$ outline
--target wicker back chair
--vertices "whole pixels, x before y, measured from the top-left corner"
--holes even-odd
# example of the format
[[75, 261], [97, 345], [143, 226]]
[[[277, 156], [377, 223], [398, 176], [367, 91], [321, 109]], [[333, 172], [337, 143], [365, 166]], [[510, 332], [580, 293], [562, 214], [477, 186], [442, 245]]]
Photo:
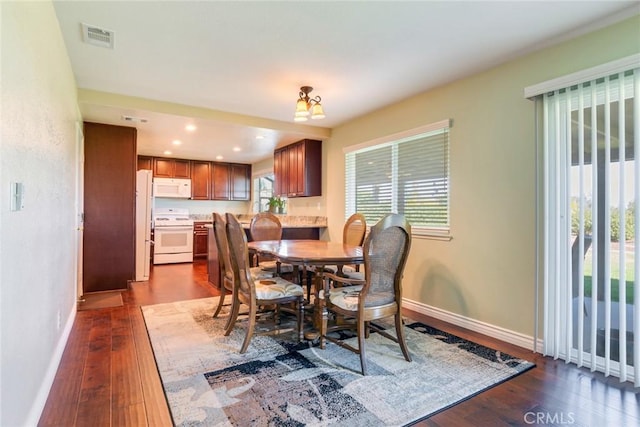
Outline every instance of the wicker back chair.
[[[213, 224], [215, 240], [218, 256], [218, 262], [221, 275], [220, 292], [221, 292], [217, 307], [212, 317], [217, 317], [220, 313], [223, 306], [227, 294], [233, 294], [234, 282], [235, 278], [232, 267], [226, 231], [226, 223], [221, 214], [213, 212]], [[272, 278], [273, 274], [269, 272], [263, 271], [259, 268], [255, 267], [250, 269], [250, 274], [254, 280], [267, 279]], [[227, 329], [229, 325], [228, 322], [224, 329]]]
[[303, 314], [304, 300], [302, 287], [279, 277], [274, 277], [266, 283], [254, 280], [250, 273], [250, 267], [246, 236], [242, 227], [233, 214], [227, 213], [225, 217], [227, 221], [226, 232], [229, 248], [231, 264], [234, 276], [234, 295], [231, 313], [228, 327], [225, 331], [225, 335], [229, 335], [237, 320], [240, 304], [245, 304], [249, 307], [247, 333], [239, 353], [246, 352], [254, 332], [258, 307], [262, 306], [291, 304], [295, 305], [295, 312], [297, 320], [297, 337], [300, 341], [303, 337]]
[[[255, 215], [252, 219], [250, 225], [250, 233], [252, 241], [282, 240], [282, 226], [278, 217], [271, 213], [267, 212], [263, 212]], [[263, 270], [272, 272], [279, 276], [283, 273], [292, 273], [294, 269], [292, 265], [288, 264], [283, 264], [276, 260], [270, 259], [259, 259], [258, 254], [252, 253], [252, 255], [256, 261], [256, 266], [260, 266]]]
[[[411, 244], [411, 226], [402, 215], [389, 214], [377, 223], [371, 230], [364, 243], [364, 280], [349, 279], [330, 273], [325, 273], [324, 290], [320, 297], [320, 304], [322, 308], [321, 335], [321, 348], [325, 347], [325, 340], [329, 340], [360, 355], [362, 374], [366, 376], [367, 368], [365, 354], [365, 340], [371, 329], [399, 344], [405, 359], [411, 361], [404, 337], [402, 321], [402, 276]], [[355, 329], [357, 334], [358, 348], [352, 347], [341, 340], [327, 334], [340, 329]], [[376, 325], [371, 321], [394, 316], [396, 333], [395, 337]], [[355, 322], [342, 322], [329, 329], [327, 311], [331, 311], [347, 319], [352, 318]], [[331, 289], [330, 285], [335, 282], [351, 288], [343, 287]]]

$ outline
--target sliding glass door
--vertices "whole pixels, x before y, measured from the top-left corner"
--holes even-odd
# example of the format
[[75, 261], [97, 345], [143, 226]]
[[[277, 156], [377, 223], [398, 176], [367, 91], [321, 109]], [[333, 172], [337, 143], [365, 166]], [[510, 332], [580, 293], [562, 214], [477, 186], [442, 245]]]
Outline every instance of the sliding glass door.
[[631, 70], [543, 94], [544, 186], [544, 280], [545, 286], [544, 353], [617, 376], [623, 381], [631, 379], [640, 384], [640, 348], [639, 341], [640, 319], [639, 254], [637, 239], [640, 224], [637, 203], [640, 199], [640, 164], [636, 155], [639, 149], [639, 91], [640, 71]]

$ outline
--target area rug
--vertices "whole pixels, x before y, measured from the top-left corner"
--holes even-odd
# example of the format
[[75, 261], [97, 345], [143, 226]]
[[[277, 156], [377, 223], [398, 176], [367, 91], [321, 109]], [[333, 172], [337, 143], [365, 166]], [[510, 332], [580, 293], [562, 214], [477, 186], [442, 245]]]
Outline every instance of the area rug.
[[290, 334], [271, 336], [254, 336], [246, 354], [238, 354], [244, 335], [244, 322], [240, 322], [228, 337], [222, 335], [227, 316], [211, 317], [217, 304], [217, 297], [141, 307], [174, 423], [179, 426], [290, 426], [311, 425], [354, 426], [401, 426], [423, 419], [532, 368], [533, 364], [407, 319], [405, 331], [412, 362], [405, 361], [398, 345], [373, 332], [366, 342], [369, 375], [361, 376], [359, 356], [329, 342], [325, 351], [310, 342], [295, 343]]

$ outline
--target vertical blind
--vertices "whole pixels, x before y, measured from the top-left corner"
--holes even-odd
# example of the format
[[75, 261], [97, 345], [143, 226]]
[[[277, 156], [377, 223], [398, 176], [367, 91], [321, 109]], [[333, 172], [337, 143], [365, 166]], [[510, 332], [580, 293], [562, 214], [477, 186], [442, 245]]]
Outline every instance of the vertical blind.
[[636, 156], [640, 149], [640, 69], [610, 75], [543, 94], [544, 254], [544, 354], [619, 377], [621, 381], [631, 380], [640, 387], [640, 248], [637, 243], [640, 230], [640, 215], [637, 204], [640, 199], [640, 163]]
[[449, 230], [449, 120], [434, 125], [426, 132], [417, 131], [412, 135], [399, 137], [352, 151], [346, 153], [346, 217], [356, 212], [362, 213], [368, 222], [373, 224], [390, 212], [403, 214], [412, 225], [414, 232], [421, 229], [445, 232]]

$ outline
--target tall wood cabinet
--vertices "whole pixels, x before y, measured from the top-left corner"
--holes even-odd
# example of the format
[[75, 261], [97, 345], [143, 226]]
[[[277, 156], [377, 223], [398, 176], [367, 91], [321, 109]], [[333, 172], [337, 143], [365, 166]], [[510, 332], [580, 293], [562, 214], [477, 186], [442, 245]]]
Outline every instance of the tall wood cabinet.
[[111, 290], [126, 289], [129, 281], [134, 279], [135, 273], [135, 199], [137, 159], [136, 152], [136, 128], [84, 122], [84, 145], [84, 221], [83, 244], [83, 293]]
[[274, 191], [276, 195], [285, 196], [290, 198], [295, 197], [300, 197], [321, 196], [322, 150], [322, 141], [305, 139], [278, 149], [274, 150], [274, 172], [275, 180]]
[[197, 161], [193, 160], [191, 163], [191, 179], [192, 199], [197, 200], [207, 200], [211, 199], [210, 173], [211, 169], [211, 163], [207, 161]]

